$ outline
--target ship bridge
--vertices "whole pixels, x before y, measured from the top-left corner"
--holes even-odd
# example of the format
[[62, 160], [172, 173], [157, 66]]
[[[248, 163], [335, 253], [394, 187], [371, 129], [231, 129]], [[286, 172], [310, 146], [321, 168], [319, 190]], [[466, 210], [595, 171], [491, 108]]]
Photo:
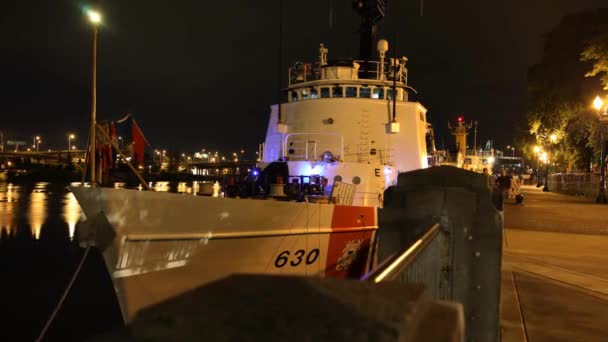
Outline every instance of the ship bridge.
[[327, 60], [328, 49], [321, 44], [319, 50], [319, 61], [312, 63], [297, 63], [289, 69], [289, 85], [286, 90], [288, 102], [294, 102], [322, 98], [359, 98], [385, 100], [393, 100], [396, 92], [396, 101], [408, 102], [408, 90], [414, 91], [407, 83], [408, 74], [406, 64], [408, 59], [404, 56], [396, 58], [386, 58], [386, 52], [389, 44], [383, 39], [378, 42], [379, 61], [374, 61], [346, 59]]
[[289, 69], [288, 87], [282, 90], [284, 97], [280, 103], [271, 107], [270, 118], [261, 161], [268, 163], [279, 160], [293, 162], [335, 161], [368, 165], [377, 164], [373, 169], [381, 170], [386, 166], [394, 167], [399, 173], [427, 167], [426, 133], [428, 128], [426, 120], [426, 109], [420, 103], [409, 101], [409, 91], [416, 92], [408, 84], [407, 57], [387, 56], [388, 43], [385, 39], [377, 42], [378, 60], [346, 58], [327, 60], [328, 49], [321, 43], [319, 50], [319, 59], [313, 63], [297, 63]]

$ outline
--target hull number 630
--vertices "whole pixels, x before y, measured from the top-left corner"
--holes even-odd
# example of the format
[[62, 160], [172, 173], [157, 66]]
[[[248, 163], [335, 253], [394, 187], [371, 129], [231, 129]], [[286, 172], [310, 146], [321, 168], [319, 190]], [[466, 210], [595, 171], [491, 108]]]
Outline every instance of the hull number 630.
[[317, 259], [319, 255], [319, 249], [316, 248], [307, 253], [305, 250], [298, 250], [292, 254], [288, 251], [284, 251], [280, 253], [275, 261], [275, 267], [281, 268], [289, 264], [290, 266], [295, 267], [299, 265], [303, 262], [307, 265], [313, 264]]

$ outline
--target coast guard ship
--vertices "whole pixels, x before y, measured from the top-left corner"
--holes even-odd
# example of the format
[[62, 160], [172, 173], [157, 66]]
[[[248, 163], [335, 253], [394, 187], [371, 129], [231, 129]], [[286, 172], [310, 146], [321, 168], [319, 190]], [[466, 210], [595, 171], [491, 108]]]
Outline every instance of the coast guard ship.
[[[288, 70], [288, 86], [283, 92], [287, 101], [271, 106], [268, 126], [259, 171], [271, 176], [265, 199], [193, 196], [147, 191], [77, 186], [72, 189], [87, 219], [79, 229], [81, 241], [95, 245], [102, 250], [108, 270], [111, 274], [125, 320], [130, 321], [140, 309], [233, 273], [261, 273], [339, 277], [359, 277], [373, 265], [375, 236], [378, 227], [377, 208], [382, 206], [384, 189], [396, 182], [398, 173], [427, 167], [427, 110], [421, 103], [409, 101], [407, 58], [402, 56], [388, 56], [389, 46], [387, 40], [375, 40], [376, 24], [381, 18], [367, 0], [355, 8], [363, 15], [360, 59], [330, 59], [330, 50], [321, 43], [317, 62], [296, 64]], [[306, 187], [319, 190], [312, 195], [289, 200], [290, 187]]]

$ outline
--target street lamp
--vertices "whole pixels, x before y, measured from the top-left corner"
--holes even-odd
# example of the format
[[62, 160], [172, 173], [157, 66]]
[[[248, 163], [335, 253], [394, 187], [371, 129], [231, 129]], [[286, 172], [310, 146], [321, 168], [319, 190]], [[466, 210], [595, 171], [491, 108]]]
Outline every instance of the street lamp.
[[75, 138], [75, 135], [73, 134], [69, 134], [68, 137], [68, 151], [70, 151], [72, 145], [71, 144], [71, 140]]
[[552, 144], [556, 142], [557, 140], [557, 135], [555, 134], [551, 134], [550, 137], [550, 141]]
[[549, 160], [549, 156], [547, 152], [542, 152], [540, 160], [545, 164], [545, 177], [544, 186], [542, 190], [543, 192], [547, 192], [550, 191], [548, 185], [548, 170]]
[[548, 154], [547, 152], [543, 152], [540, 159], [545, 163], [545, 180], [543, 189], [543, 192], [547, 192], [550, 191], [548, 187], [548, 171], [549, 159]]
[[535, 146], [534, 146], [533, 150], [537, 158], [537, 170], [536, 174], [537, 180], [537, 184], [536, 186], [537, 188], [541, 186], [540, 169], [540, 157], [541, 147], [537, 145]]
[[507, 150], [511, 150], [512, 152], [512, 157], [514, 157], [514, 155], [515, 147], [513, 146], [508, 145], [507, 148]]
[[90, 129], [90, 145], [89, 149], [90, 153], [90, 178], [91, 186], [96, 186], [96, 170], [95, 165], [96, 151], [95, 152], [96, 140], [96, 82], [97, 42], [98, 28], [101, 22], [101, 14], [94, 10], [88, 10], [87, 13], [88, 18], [92, 25], [93, 29], [92, 56], [92, 82], [91, 113], [90, 118], [91, 122]]
[[39, 144], [41, 141], [41, 140], [40, 136], [35, 136], [33, 139], [32, 150], [38, 151], [39, 145]]
[[[548, 186], [548, 174], [549, 160], [548, 153], [544, 151], [543, 156], [544, 154], [545, 172], [545, 181], [543, 189], [544, 193], [545, 192], [551, 191], [550, 190]], [[549, 141], [551, 145], [556, 143], [557, 139], [557, 135], [552, 133], [549, 137]], [[554, 151], [553, 150], [552, 146], [549, 146], [550, 152]]]
[[[608, 115], [606, 112], [606, 107], [604, 107], [604, 103], [598, 95], [594, 100], [593, 105], [597, 112], [600, 123], [600, 130], [601, 134], [600, 143], [600, 175], [599, 190], [598, 195], [596, 199], [596, 203], [602, 204], [606, 204], [607, 200], [605, 192], [605, 172], [606, 166], [604, 158], [605, 152], [605, 127], [603, 126], [608, 125]], [[604, 112], [600, 113], [602, 108], [604, 108]]]

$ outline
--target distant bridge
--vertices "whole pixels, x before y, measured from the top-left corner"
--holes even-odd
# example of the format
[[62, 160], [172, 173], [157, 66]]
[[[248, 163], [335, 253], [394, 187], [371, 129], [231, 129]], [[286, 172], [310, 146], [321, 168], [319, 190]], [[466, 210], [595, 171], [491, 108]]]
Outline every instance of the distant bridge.
[[54, 162], [71, 160], [74, 158], [84, 159], [85, 157], [86, 150], [69, 150], [37, 151], [8, 151], [4, 150], [6, 151], [0, 152], [0, 160], [14, 160], [19, 159], [23, 160], [27, 159], [37, 161], [54, 161]]

